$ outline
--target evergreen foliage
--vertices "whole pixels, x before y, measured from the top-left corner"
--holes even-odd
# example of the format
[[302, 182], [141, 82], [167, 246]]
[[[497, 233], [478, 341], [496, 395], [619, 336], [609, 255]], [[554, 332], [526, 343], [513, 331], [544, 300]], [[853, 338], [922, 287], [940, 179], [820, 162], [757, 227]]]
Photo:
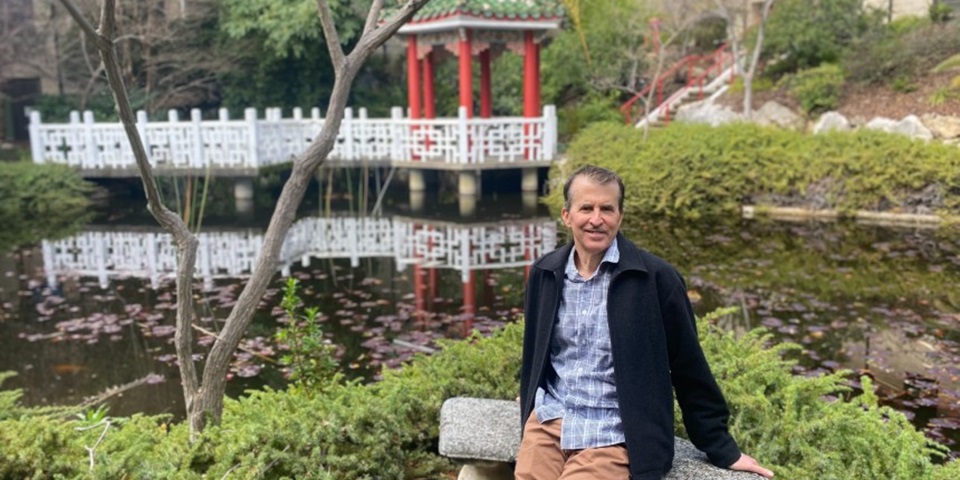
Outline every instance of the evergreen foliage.
[[[742, 204], [760, 201], [789, 206], [836, 209], [849, 213], [859, 209], [907, 211], [919, 205], [942, 214], [957, 215], [960, 211], [960, 159], [952, 146], [914, 141], [901, 136], [868, 130], [812, 135], [742, 123], [713, 127], [704, 125], [675, 123], [666, 128], [652, 131], [646, 140], [643, 131], [606, 122], [588, 127], [572, 143], [563, 167], [554, 167], [553, 177], [558, 178], [584, 164], [595, 164], [619, 172], [626, 185], [625, 209], [629, 212], [696, 219], [705, 216], [737, 213]], [[544, 200], [558, 211], [562, 203], [562, 189], [555, 189]]]
[[[436, 454], [440, 407], [444, 399], [459, 395], [504, 399], [516, 398], [523, 324], [511, 324], [487, 339], [476, 336], [460, 342], [444, 342], [444, 349], [430, 357], [420, 356], [401, 370], [385, 372], [382, 381], [369, 385], [335, 383], [316, 395], [306, 395], [301, 391], [254, 391], [244, 398], [227, 402], [222, 425], [207, 429], [197, 444], [189, 445], [187, 425], [171, 423], [166, 416], [114, 419], [101, 444], [96, 443], [102, 428], [88, 428], [87, 421], [48, 416], [13, 419], [3, 413], [9, 408], [10, 393], [0, 395], [5, 409], [0, 411], [0, 478], [168, 478], [189, 479], [230, 477], [328, 479], [442, 478], [457, 467]], [[731, 430], [744, 448], [786, 479], [863, 479], [886, 478], [945, 480], [958, 471], [957, 462], [935, 467], [930, 456], [943, 448], [928, 443], [899, 413], [877, 406], [866, 381], [867, 394], [850, 400], [838, 374], [814, 378], [794, 377], [780, 354], [796, 346], [766, 347], [769, 337], [760, 329], [739, 339], [710, 323], [728, 311], [715, 313], [699, 321], [700, 340], [733, 411]], [[92, 470], [84, 447], [95, 446]]]
[[829, 63], [801, 71], [795, 75], [787, 78], [791, 94], [797, 98], [804, 112], [808, 113], [821, 112], [835, 109], [838, 105], [844, 82], [844, 71], [836, 64]]
[[89, 217], [86, 211], [90, 203], [87, 196], [93, 189], [92, 184], [83, 180], [69, 166], [46, 164], [40, 165], [29, 162], [0, 162], [0, 247], [0, 251], [6, 251], [18, 245], [38, 242], [42, 239], [65, 234], [83, 224]]
[[808, 0], [783, 0], [776, 3], [768, 20], [763, 48], [763, 57], [771, 61], [767, 71], [773, 74], [788, 73], [818, 66], [822, 63], [834, 63], [839, 61], [846, 48], [857, 38], [880, 24], [881, 17], [865, 11], [860, 0], [837, 0], [812, 2]]

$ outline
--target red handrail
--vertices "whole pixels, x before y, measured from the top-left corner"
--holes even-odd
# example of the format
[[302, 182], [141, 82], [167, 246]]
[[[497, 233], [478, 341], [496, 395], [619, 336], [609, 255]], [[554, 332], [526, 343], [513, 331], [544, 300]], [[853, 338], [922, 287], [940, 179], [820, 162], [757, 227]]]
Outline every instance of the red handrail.
[[[702, 99], [703, 92], [703, 84], [714, 70], [719, 74], [730, 55], [727, 51], [728, 46], [724, 44], [715, 51], [706, 56], [690, 55], [684, 57], [658, 76], [633, 97], [622, 105], [620, 109], [626, 124], [632, 124], [632, 107], [638, 100], [647, 96], [652, 88], [657, 88], [657, 107], [649, 111], [653, 112], [663, 107], [664, 83], [667, 79], [672, 78], [683, 67], [687, 67], [687, 82], [684, 88], [690, 88], [695, 85], [699, 86], [700, 90], [699, 94]], [[694, 78], [692, 72], [693, 67], [702, 62], [710, 62], [704, 72]], [[669, 123], [669, 110], [667, 119]]]

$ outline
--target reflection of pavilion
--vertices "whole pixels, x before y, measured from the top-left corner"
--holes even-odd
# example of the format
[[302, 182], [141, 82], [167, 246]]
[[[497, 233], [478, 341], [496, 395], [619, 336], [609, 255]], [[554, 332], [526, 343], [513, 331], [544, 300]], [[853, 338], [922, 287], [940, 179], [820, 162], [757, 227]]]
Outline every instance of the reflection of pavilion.
[[[283, 246], [277, 268], [287, 275], [292, 264], [299, 260], [305, 265], [313, 258], [349, 258], [352, 266], [358, 266], [361, 257], [392, 257], [400, 270], [411, 264], [417, 269], [452, 269], [460, 272], [466, 290], [472, 287], [473, 271], [524, 266], [556, 245], [557, 239], [556, 223], [550, 218], [538, 218], [487, 223], [459, 224], [399, 217], [387, 218], [328, 217], [306, 217], [293, 225]], [[162, 279], [173, 278], [176, 264], [175, 248], [168, 234], [156, 231], [126, 230], [85, 231], [63, 240], [41, 242], [47, 280], [52, 287], [60, 276], [88, 276], [97, 278], [104, 289], [112, 277], [131, 277], [149, 279], [151, 286], [158, 287]], [[250, 274], [263, 239], [263, 232], [255, 228], [201, 232], [198, 236], [197, 275], [208, 289], [216, 278], [242, 278]]]

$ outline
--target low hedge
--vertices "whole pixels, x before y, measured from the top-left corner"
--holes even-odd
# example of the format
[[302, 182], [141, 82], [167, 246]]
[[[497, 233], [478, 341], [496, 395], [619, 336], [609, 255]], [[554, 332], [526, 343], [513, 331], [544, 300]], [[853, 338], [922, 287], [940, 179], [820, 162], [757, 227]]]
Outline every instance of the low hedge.
[[[567, 161], [552, 168], [551, 176], [558, 182], [571, 170], [588, 163], [613, 169], [622, 176], [626, 185], [626, 207], [629, 212], [696, 219], [705, 216], [737, 213], [743, 203], [761, 202], [787, 206], [837, 209], [841, 211], [872, 210], [913, 212], [926, 211], [952, 215], [960, 214], [960, 157], [955, 146], [911, 140], [902, 136], [869, 130], [812, 135], [743, 123], [711, 127], [706, 125], [675, 123], [666, 128], [652, 130], [646, 139], [643, 130], [604, 122], [589, 127], [574, 139], [567, 153]], [[554, 188], [544, 201], [557, 210], [562, 204], [562, 189]]]
[[[368, 385], [338, 383], [313, 394], [300, 391], [256, 391], [239, 400], [228, 400], [222, 425], [208, 428], [194, 445], [187, 444], [187, 427], [162, 416], [115, 419], [112, 427], [16, 407], [11, 401], [15, 393], [0, 392], [0, 478], [293, 478], [322, 479], [448, 478], [456, 466], [437, 455], [439, 405], [450, 396], [473, 396], [508, 399], [516, 397], [522, 325], [513, 323], [489, 338], [473, 337], [465, 341], [446, 343], [442, 351], [430, 357], [420, 356], [399, 371], [385, 371], [383, 381]], [[711, 324], [713, 316], [700, 321], [701, 340], [734, 414], [730, 428], [743, 447], [786, 479], [837, 479], [898, 478], [944, 480], [960, 474], [958, 461], [937, 467], [930, 456], [943, 449], [927, 442], [899, 413], [879, 406], [871, 394], [849, 400], [839, 374], [816, 378], [794, 377], [780, 354], [792, 346], [765, 347], [768, 338], [759, 330], [739, 339]], [[84, 447], [94, 448], [93, 465]]]
[[0, 162], [0, 226], [0, 252], [4, 252], [17, 245], [31, 243], [81, 226], [88, 218], [86, 212], [90, 204], [87, 195], [93, 190], [93, 184], [81, 179], [71, 167], [50, 164], [40, 165], [27, 162]]

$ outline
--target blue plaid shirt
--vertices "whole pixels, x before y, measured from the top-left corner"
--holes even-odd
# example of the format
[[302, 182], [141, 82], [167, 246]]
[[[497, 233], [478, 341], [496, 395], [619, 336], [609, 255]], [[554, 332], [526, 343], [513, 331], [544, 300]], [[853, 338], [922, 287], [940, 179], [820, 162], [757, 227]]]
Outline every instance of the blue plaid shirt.
[[607, 250], [596, 273], [589, 279], [582, 277], [576, 268], [572, 249], [565, 269], [563, 293], [550, 346], [550, 360], [556, 376], [548, 379], [546, 388], [538, 388], [535, 400], [535, 411], [541, 423], [562, 417], [561, 448], [567, 450], [602, 447], [625, 442], [617, 398], [607, 312], [607, 298], [613, 265], [619, 262], [619, 250], [615, 239]]

